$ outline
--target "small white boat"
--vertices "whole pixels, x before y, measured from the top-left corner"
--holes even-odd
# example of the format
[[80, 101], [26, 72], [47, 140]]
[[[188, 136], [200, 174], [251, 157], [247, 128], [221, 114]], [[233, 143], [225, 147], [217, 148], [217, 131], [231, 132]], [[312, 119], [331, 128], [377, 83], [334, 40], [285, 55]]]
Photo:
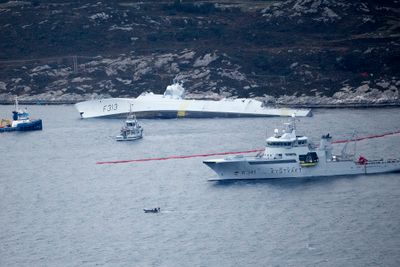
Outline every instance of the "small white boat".
[[143, 137], [143, 129], [139, 124], [137, 120], [135, 115], [131, 114], [129, 114], [127, 118], [123, 127], [121, 128], [120, 135], [116, 136], [116, 140], [119, 141], [131, 141], [139, 139]]

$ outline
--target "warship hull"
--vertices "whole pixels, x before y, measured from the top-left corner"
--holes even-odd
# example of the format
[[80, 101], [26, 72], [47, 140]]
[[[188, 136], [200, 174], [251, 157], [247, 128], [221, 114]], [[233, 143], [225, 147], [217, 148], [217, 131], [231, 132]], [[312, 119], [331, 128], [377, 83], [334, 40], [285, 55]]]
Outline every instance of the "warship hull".
[[162, 95], [147, 94], [142, 95], [135, 99], [123, 98], [113, 98], [80, 102], [75, 105], [82, 118], [109, 117], [124, 117], [131, 112], [136, 114], [137, 118], [181, 118], [185, 117], [190, 118], [230, 117], [255, 117], [278, 116], [290, 116], [294, 114], [301, 117], [306, 116], [311, 116], [311, 111], [307, 109], [276, 108], [272, 107], [265, 107], [262, 102], [251, 99], [226, 99], [218, 101], [208, 100], [194, 100], [167, 98]]

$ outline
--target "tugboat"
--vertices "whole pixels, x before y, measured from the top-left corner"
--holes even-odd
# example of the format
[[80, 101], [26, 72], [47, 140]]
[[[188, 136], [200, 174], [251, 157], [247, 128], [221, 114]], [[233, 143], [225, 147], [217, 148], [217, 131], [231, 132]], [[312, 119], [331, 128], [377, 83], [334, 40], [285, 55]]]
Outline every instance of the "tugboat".
[[123, 127], [122, 127], [120, 131], [120, 135], [116, 136], [116, 140], [119, 141], [131, 141], [136, 140], [142, 138], [143, 134], [143, 129], [139, 124], [136, 118], [136, 116], [130, 113], [127, 118]]
[[332, 155], [332, 136], [328, 134], [322, 136], [319, 147], [309, 143], [307, 136], [296, 135], [295, 115], [291, 121], [285, 124], [285, 129], [280, 132], [275, 128], [274, 135], [266, 140], [266, 149], [258, 155], [246, 157], [242, 156], [237, 156], [220, 159], [205, 160], [203, 162], [217, 173], [219, 177], [211, 180], [235, 180], [258, 179], [285, 178], [307, 178], [316, 177], [369, 174], [392, 172], [396, 172], [400, 171], [400, 159], [374, 160], [368, 160], [362, 156], [356, 159], [355, 154], [351, 154], [346, 151], [347, 143], [342, 151], [341, 155]]
[[16, 97], [15, 102], [15, 110], [11, 113], [13, 113], [13, 120], [11, 121], [6, 119], [2, 119], [0, 125], [0, 132], [21, 131], [25, 131], [42, 130], [42, 120], [40, 119], [34, 120], [30, 120], [29, 117], [29, 112], [28, 114], [26, 107], [24, 110], [20, 109], [18, 104], [18, 100]]

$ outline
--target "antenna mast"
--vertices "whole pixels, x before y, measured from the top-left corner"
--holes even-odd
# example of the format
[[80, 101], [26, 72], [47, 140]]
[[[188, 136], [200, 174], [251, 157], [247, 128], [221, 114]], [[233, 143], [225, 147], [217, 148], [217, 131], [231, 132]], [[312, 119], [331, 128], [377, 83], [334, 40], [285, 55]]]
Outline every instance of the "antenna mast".
[[[353, 133], [350, 140], [347, 141], [344, 146], [341, 153], [343, 158], [349, 159], [347, 158], [353, 157], [353, 159], [356, 153], [356, 143], [357, 139], [355, 138], [356, 136], [356, 131], [353, 131]], [[354, 149], [352, 154], [348, 153], [347, 152], [347, 147], [350, 142], [354, 142]]]
[[15, 110], [18, 111], [19, 109], [18, 101], [18, 97], [16, 95], [15, 100]]

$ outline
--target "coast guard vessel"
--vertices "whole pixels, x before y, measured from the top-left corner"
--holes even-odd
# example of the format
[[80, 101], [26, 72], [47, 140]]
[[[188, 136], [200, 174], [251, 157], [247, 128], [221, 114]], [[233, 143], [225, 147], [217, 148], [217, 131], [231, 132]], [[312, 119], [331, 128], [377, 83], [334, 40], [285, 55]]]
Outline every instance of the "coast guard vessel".
[[223, 99], [218, 101], [210, 100], [203, 100], [185, 99], [184, 94], [185, 90], [181, 84], [176, 83], [167, 87], [163, 95], [150, 93], [144, 93], [134, 99], [126, 98], [112, 98], [86, 101], [78, 103], [75, 105], [82, 118], [126, 116], [130, 111], [134, 112], [138, 117], [145, 118], [165, 118], [188, 117], [228, 117], [251, 116], [289, 116], [294, 113], [298, 116], [311, 116], [311, 111], [308, 109], [297, 109], [281, 108], [265, 107], [262, 102], [252, 99]]
[[25, 131], [42, 130], [42, 121], [41, 119], [31, 120], [30, 121], [29, 114], [26, 109], [26, 107], [24, 110], [20, 109], [18, 104], [18, 100], [16, 97], [15, 102], [15, 110], [11, 113], [13, 113], [13, 120], [11, 121], [6, 119], [2, 119], [0, 123], [0, 132], [21, 131]]
[[230, 157], [222, 159], [213, 159], [202, 161], [217, 173], [219, 177], [211, 180], [235, 180], [258, 179], [283, 178], [296, 178], [367, 174], [390, 172], [400, 171], [400, 159], [374, 160], [367, 160], [365, 157], [361, 156], [356, 160], [354, 156], [347, 153], [344, 149], [341, 155], [332, 155], [332, 137], [328, 134], [321, 137], [319, 147], [312, 145], [306, 136], [297, 135], [296, 130], [295, 117], [291, 121], [285, 124], [285, 129], [280, 132], [276, 129], [273, 136], [266, 139], [266, 148], [259, 155], [250, 157], [238, 156]]

